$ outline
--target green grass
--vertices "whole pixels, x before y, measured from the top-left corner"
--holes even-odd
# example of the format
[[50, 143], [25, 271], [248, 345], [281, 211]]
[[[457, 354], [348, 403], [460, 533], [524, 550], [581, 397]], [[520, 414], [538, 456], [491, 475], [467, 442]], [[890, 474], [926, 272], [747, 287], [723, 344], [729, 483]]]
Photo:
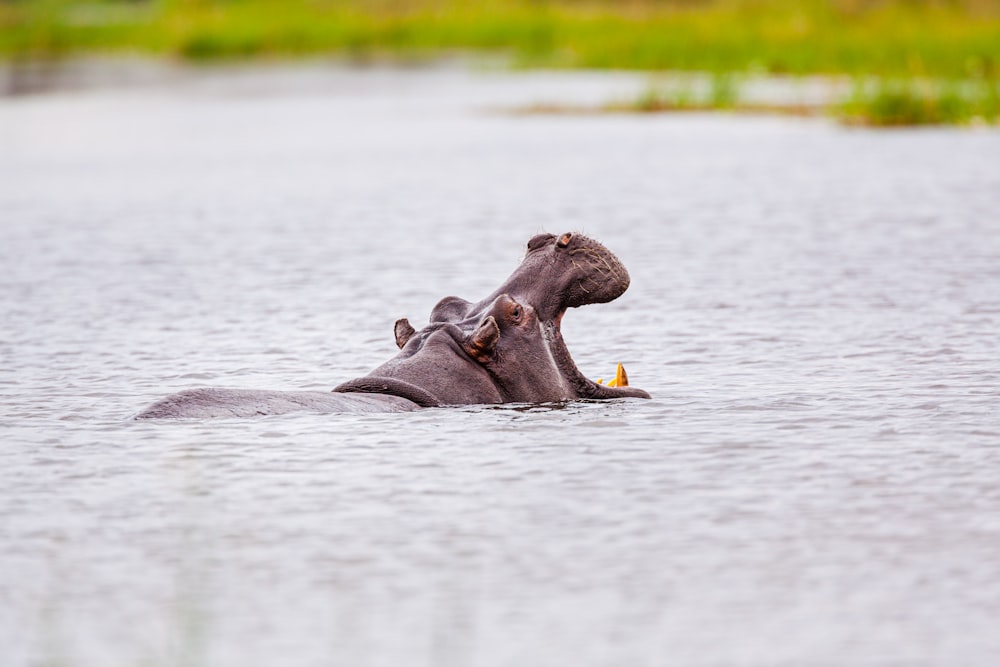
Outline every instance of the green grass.
[[917, 79], [884, 80], [880, 79], [857, 80], [850, 94], [838, 101], [810, 105], [796, 102], [759, 102], [743, 99], [740, 92], [740, 79], [730, 74], [716, 74], [707, 85], [694, 85], [689, 77], [675, 76], [667, 83], [662, 81], [649, 87], [632, 99], [612, 101], [599, 106], [569, 106], [554, 104], [533, 105], [516, 110], [521, 113], [534, 114], [656, 113], [726, 111], [736, 113], [773, 114], [806, 117], [830, 116], [845, 124], [882, 127], [933, 125], [1000, 125], [1000, 81], [983, 79], [952, 81]]
[[[610, 102], [597, 109], [604, 112], [629, 112], [650, 113], [696, 111], [745, 110], [749, 107], [740, 100], [738, 79], [730, 73], [717, 73], [711, 79], [710, 85], [704, 91], [694, 85], [690, 79], [679, 77], [669, 85], [652, 85], [632, 100]], [[556, 111], [553, 107], [548, 111]]]
[[88, 54], [135, 53], [191, 60], [290, 57], [334, 53], [357, 59], [379, 55], [403, 58], [432, 56], [453, 50], [506, 53], [517, 66], [713, 72], [713, 82], [707, 95], [696, 96], [690, 90], [652, 91], [617, 108], [644, 111], [722, 109], [812, 113], [809, 109], [751, 107], [739, 100], [737, 81], [743, 76], [758, 74], [811, 74], [850, 75], [860, 82], [851, 96], [828, 111], [849, 122], [875, 125], [998, 122], [998, 83], [1000, 79], [1000, 1], [991, 0], [451, 0], [0, 0], [0, 60], [49, 59]]
[[47, 57], [96, 52], [140, 52], [196, 59], [301, 55], [334, 52], [358, 55], [385, 53], [407, 56], [452, 49], [505, 51], [523, 65], [657, 70], [760, 71], [775, 73], [845, 73], [858, 75], [964, 77], [973, 69], [996, 71], [1000, 61], [1000, 5], [992, 0], [637, 0], [625, 2], [574, 0], [495, 0], [483, 2], [452, 0], [100, 0], [21, 0], [0, 3], [0, 54], [9, 57]]
[[856, 83], [853, 94], [834, 109], [837, 116], [846, 123], [886, 127], [894, 126], [995, 124], [1000, 123], [1000, 81], [979, 79], [962, 81], [892, 80]]

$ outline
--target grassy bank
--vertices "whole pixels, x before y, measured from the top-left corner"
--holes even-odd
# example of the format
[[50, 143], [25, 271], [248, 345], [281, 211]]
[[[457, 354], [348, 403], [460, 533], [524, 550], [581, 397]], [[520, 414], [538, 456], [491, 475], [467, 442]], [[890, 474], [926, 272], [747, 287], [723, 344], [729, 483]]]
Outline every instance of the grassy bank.
[[443, 49], [504, 50], [523, 64], [572, 67], [720, 71], [755, 70], [773, 73], [832, 73], [964, 77], [973, 72], [994, 72], [1000, 62], [1000, 5], [990, 0], [800, 0], [637, 0], [622, 2], [576, 0], [464, 2], [456, 0], [235, 0], [211, 2], [195, 0], [133, 0], [99, 1], [36, 0], [0, 3], [0, 54], [9, 57], [46, 57], [95, 52], [142, 52], [193, 59], [310, 54], [336, 52], [359, 55], [385, 52], [404, 56]]
[[831, 110], [841, 120], [845, 123], [889, 127], [893, 126], [996, 124], [1000, 123], [1000, 80], [973, 79], [958, 81], [900, 80], [858, 81], [850, 95]]
[[633, 99], [614, 101], [593, 108], [544, 105], [520, 109], [525, 113], [568, 114], [591, 113], [646, 113], [724, 111], [740, 113], [761, 113], [800, 116], [830, 116], [846, 124], [885, 127], [925, 125], [975, 125], [1000, 124], [1000, 80], [982, 78], [957, 80], [865, 78], [856, 80], [848, 93], [819, 102], [781, 101], [761, 102], [743, 97], [739, 78], [730, 74], [715, 74], [707, 86], [692, 86], [689, 80], [679, 77], [670, 85], [652, 86]]
[[[997, 122], [996, 90], [1000, 75], [1000, 3], [993, 0], [570, 0], [223, 0], [17, 0], [0, 3], [0, 60], [52, 59], [83, 54], [138, 53], [199, 61], [216, 59], [286, 57], [332, 53], [359, 59], [381, 56], [404, 58], [431, 56], [450, 50], [505, 53], [521, 66], [711, 72], [723, 81], [750, 74], [849, 75], [860, 81], [851, 97], [836, 104], [841, 118], [874, 124]], [[702, 101], [652, 92], [631, 105], [646, 111], [680, 108], [744, 108], [734, 90], [724, 86]]]

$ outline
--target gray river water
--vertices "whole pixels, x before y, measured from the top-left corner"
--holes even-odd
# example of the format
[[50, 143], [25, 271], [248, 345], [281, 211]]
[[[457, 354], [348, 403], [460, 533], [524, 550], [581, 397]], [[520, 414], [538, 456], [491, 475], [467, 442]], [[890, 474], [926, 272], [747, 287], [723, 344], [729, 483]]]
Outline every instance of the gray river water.
[[[822, 121], [712, 115], [550, 117], [505, 114], [501, 109], [542, 101], [600, 101], [636, 85], [628, 76], [474, 73], [459, 69], [358, 71], [314, 66], [256, 71], [204, 71], [165, 81], [0, 100], [0, 664], [96, 666], [312, 666], [997, 665], [1000, 652], [1000, 132], [987, 130], [867, 131]], [[129, 417], [168, 392], [198, 386], [323, 390], [364, 373], [394, 354], [392, 322], [405, 315], [419, 327], [442, 295], [481, 299], [512, 271], [533, 233], [581, 230], [614, 250], [632, 273], [632, 288], [618, 301], [567, 312], [563, 332], [580, 369], [607, 378], [619, 360], [654, 400], [548, 406], [474, 407], [385, 415], [292, 415], [247, 420], [134, 423]]]

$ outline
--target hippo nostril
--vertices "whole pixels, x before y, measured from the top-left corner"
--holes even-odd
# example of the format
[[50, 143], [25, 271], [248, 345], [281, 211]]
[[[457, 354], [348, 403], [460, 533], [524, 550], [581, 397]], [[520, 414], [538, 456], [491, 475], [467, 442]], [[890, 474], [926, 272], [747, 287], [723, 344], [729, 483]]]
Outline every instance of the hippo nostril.
[[561, 248], [566, 248], [569, 244], [573, 236], [573, 233], [564, 233], [557, 241], [556, 245]]

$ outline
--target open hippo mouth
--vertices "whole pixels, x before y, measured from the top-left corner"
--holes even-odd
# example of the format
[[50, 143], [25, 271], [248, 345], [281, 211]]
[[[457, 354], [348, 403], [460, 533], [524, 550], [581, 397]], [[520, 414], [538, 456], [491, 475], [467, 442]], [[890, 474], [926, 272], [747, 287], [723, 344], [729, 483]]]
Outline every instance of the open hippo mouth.
[[475, 304], [451, 296], [443, 300], [432, 311], [430, 322], [453, 323], [464, 329], [474, 328], [497, 298], [506, 295], [533, 308], [537, 317], [553, 362], [576, 398], [606, 399], [624, 397], [650, 398], [649, 394], [641, 389], [625, 386], [609, 386], [593, 382], [580, 372], [567, 348], [560, 329], [562, 318], [567, 309], [589, 304], [610, 302], [623, 294], [630, 285], [630, 276], [621, 261], [601, 243], [582, 235], [568, 232], [558, 236], [547, 234], [536, 235], [528, 241], [525, 257], [512, 274], [489, 296]]
[[521, 264], [498, 291], [509, 293], [533, 305], [541, 320], [550, 351], [558, 368], [580, 398], [604, 399], [622, 397], [651, 398], [644, 390], [625, 386], [611, 387], [593, 382], [579, 371], [566, 346], [560, 328], [562, 318], [567, 309], [589, 304], [610, 302], [623, 294], [630, 285], [630, 277], [624, 266], [614, 254], [600, 243], [583, 235], [567, 232], [557, 237], [550, 234], [538, 235], [529, 240], [527, 253]]

